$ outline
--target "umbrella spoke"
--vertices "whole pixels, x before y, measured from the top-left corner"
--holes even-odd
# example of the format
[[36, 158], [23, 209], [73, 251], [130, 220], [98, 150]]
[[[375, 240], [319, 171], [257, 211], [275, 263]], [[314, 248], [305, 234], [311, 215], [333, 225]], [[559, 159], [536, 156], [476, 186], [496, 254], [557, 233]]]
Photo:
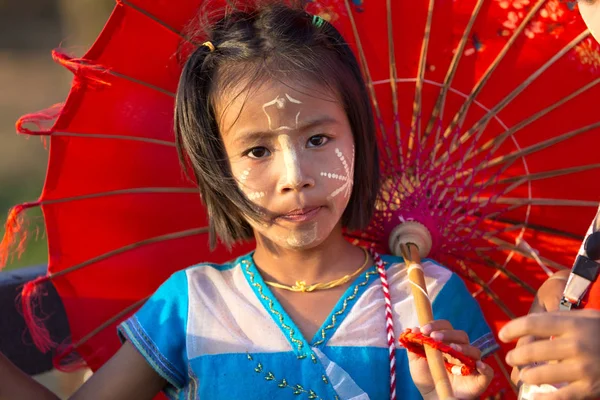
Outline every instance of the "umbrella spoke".
[[533, 174], [529, 174], [525, 176], [519, 176], [501, 179], [497, 183], [499, 184], [518, 183], [517, 187], [528, 181], [540, 180], [545, 179], [552, 178], [560, 176], [568, 175], [586, 171], [593, 169], [600, 169], [600, 164], [590, 164], [567, 168], [542, 172]]
[[78, 201], [87, 200], [97, 198], [115, 196], [133, 194], [157, 194], [161, 193], [178, 194], [199, 194], [199, 192], [195, 189], [175, 187], [171, 188], [166, 187], [162, 188], [158, 187], [144, 187], [140, 188], [133, 188], [102, 192], [76, 196], [61, 198], [60, 199], [46, 200], [37, 203], [42, 206]]
[[497, 136], [479, 147], [478, 151], [466, 159], [469, 159], [478, 155], [485, 151], [490, 150], [490, 154], [493, 154], [502, 144], [507, 138], [516, 132], [554, 110], [593, 87], [599, 83], [600, 83], [600, 77], [581, 88], [548, 107], [535, 114], [512, 127], [500, 135]]
[[107, 134], [80, 133], [68, 132], [59, 132], [55, 131], [50, 135], [55, 136], [84, 138], [104, 139], [137, 141], [151, 144], [155, 144], [172, 147], [175, 147], [175, 143], [173, 142], [145, 137], [140, 137], [123, 135]]
[[54, 279], [68, 274], [93, 264], [138, 248], [161, 242], [184, 238], [208, 233], [208, 227], [200, 227], [167, 234], [151, 238], [136, 242], [110, 251], [101, 255], [92, 258], [83, 262], [53, 273], [47, 276], [48, 279]]
[[118, 3], [125, 5], [138, 12], [142, 14], [146, 17], [154, 21], [163, 27], [169, 30], [174, 33], [180, 37], [184, 40], [197, 46], [197, 44], [193, 43], [190, 39], [184, 35], [179, 31], [170, 26], [163, 21], [158, 18], [147, 11], [133, 4], [126, 0], [118, 0]]
[[143, 305], [150, 297], [150, 295], [135, 302], [129, 306], [120, 311], [116, 314], [110, 318], [105, 321], [94, 329], [78, 340], [78, 341], [59, 353], [57, 357], [60, 360], [64, 359], [67, 355], [75, 351], [95, 336], [137, 308]]
[[548, 227], [541, 225], [521, 222], [503, 218], [498, 218], [494, 219], [484, 218], [487, 220], [511, 225], [510, 226], [496, 232], [500, 233], [509, 232], [518, 229], [529, 229], [533, 231], [542, 233], [546, 233], [562, 237], [564, 238], [573, 239], [579, 242], [583, 241], [584, 236], [562, 231], [561, 230]]
[[[367, 85], [378, 123], [381, 133], [386, 139], [389, 139], [385, 129], [380, 107], [375, 92], [372, 78], [369, 70], [368, 65], [356, 23], [352, 12], [352, 8], [350, 4], [350, 0], [346, 0], [344, 1], [347, 13], [352, 29], [353, 34], [355, 38], [360, 61], [363, 69], [363, 73], [365, 76], [366, 85]], [[384, 146], [389, 159], [392, 160], [391, 150], [388, 146]]]
[[476, 251], [476, 252], [488, 266], [498, 270], [522, 288], [528, 292], [534, 295], [536, 294], [536, 289], [535, 289], [526, 283], [512, 272], [502, 265], [497, 262], [487, 255], [484, 254], [480, 251]]
[[485, 129], [479, 129], [486, 125], [489, 121], [521, 93], [535, 80], [544, 72], [582, 41], [591, 34], [586, 30], [579, 35], [557, 53], [526, 79], [515, 89], [495, 106], [482, 119], [478, 121], [458, 139], [458, 141], [451, 146], [450, 153], [451, 154], [461, 145], [465, 143], [478, 131], [478, 132], [474, 141], [478, 140]]
[[[484, 238], [490, 242], [496, 245], [499, 249], [512, 251], [528, 258], [532, 260], [537, 262], [536, 257], [533, 256], [532, 251], [511, 243], [494, 236], [489, 235], [485, 235]], [[571, 269], [565, 266], [547, 258], [539, 255], [535, 255], [545, 264], [550, 266], [558, 270], [567, 269]], [[474, 251], [486, 251], [486, 248], [478, 248]]]
[[404, 164], [402, 143], [400, 127], [399, 110], [397, 86], [397, 78], [398, 80], [395, 53], [395, 48], [393, 30], [392, 6], [391, 5], [392, 0], [386, 0], [387, 21], [388, 35], [388, 46], [390, 69], [390, 82], [392, 94], [392, 103], [394, 119], [394, 127], [396, 139], [396, 145], [399, 153], [398, 157], [402, 166]]
[[598, 208], [598, 201], [593, 201], [566, 199], [535, 198], [525, 199], [527, 198], [520, 198], [496, 196], [491, 197], [481, 196], [477, 199], [472, 199], [465, 197], [459, 197], [455, 200], [459, 202], [463, 201], [474, 202], [479, 202], [483, 203], [488, 201], [493, 198], [496, 199], [492, 202], [499, 204], [519, 205], [520, 206], [526, 205], [549, 206], [562, 206], [585, 207], [589, 207]]
[[[457, 177], [470, 176], [475, 172], [479, 172], [485, 169], [504, 164], [504, 165], [500, 172], [504, 171], [516, 160], [541, 150], [545, 149], [562, 142], [594, 129], [600, 128], [600, 122], [594, 123], [538, 143], [522, 149], [500, 156], [488, 161], [483, 162], [475, 167], [457, 173]], [[494, 179], [490, 178], [484, 184], [480, 183], [477, 185], [485, 187]]]
[[408, 158], [410, 158], [416, 135], [418, 143], [421, 143], [421, 124], [420, 119], [422, 104], [422, 94], [428, 48], [429, 47], [432, 19], [435, 0], [430, 0], [429, 2], [427, 18], [422, 43], [418, 68], [418, 72], [416, 84], [415, 93], [413, 104], [413, 112], [411, 126], [409, 134], [408, 147]]
[[[470, 106], [488, 81], [495, 70], [508, 52], [512, 47], [518, 38], [528, 25], [531, 20], [543, 5], [546, 0], [538, 0], [530, 9], [528, 13], [509, 39], [503, 48], [490, 65], [479, 80], [475, 85], [466, 101], [455, 115], [451, 122], [445, 131], [443, 137], [444, 139], [448, 139], [457, 127], [461, 127], [465, 117]], [[452, 141], [452, 147], [456, 140], [455, 136]]]
[[134, 78], [128, 75], [117, 72], [113, 70], [106, 70], [105, 72], [116, 77], [141, 85], [173, 98], [176, 97], [175, 93], [162, 88], [144, 81]]
[[[458, 68], [459, 62], [467, 43], [473, 26], [483, 4], [484, 0], [478, 0], [452, 59], [445, 78], [442, 87], [423, 137], [423, 145], [436, 125], [436, 134], [434, 143], [438, 143], [441, 130], [441, 125], [440, 125], [443, 113], [447, 94]], [[431, 156], [432, 162], [435, 158], [437, 147], [434, 147]]]
[[517, 395], [519, 390], [517, 386], [512, 382], [511, 377], [506, 368], [504, 363], [500, 358], [497, 352], [493, 352], [493, 356], [504, 377], [509, 384], [515, 395]]
[[480, 278], [472, 268], [467, 266], [463, 259], [462, 259], [457, 256], [451, 255], [457, 259], [457, 263], [469, 279], [480, 287], [496, 304], [511, 320], [517, 317], [500, 298], [481, 277]]

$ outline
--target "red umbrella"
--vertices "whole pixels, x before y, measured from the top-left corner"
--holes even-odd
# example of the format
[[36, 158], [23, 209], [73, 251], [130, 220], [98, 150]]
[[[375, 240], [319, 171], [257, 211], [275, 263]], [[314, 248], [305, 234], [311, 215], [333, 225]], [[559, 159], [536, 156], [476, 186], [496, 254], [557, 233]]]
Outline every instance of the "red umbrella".
[[[600, 187], [592, 185], [600, 167], [598, 151], [600, 123], [593, 104], [600, 95], [600, 52], [578, 15], [575, 2], [520, 0], [403, 1], [345, 0], [307, 1], [307, 10], [333, 23], [354, 47], [368, 82], [379, 127], [384, 183], [374, 222], [366, 232], [352, 238], [388, 251], [388, 237], [399, 222], [414, 219], [427, 227], [434, 241], [430, 254], [464, 276], [496, 332], [509, 318], [527, 313], [536, 288], [552, 271], [570, 266], [600, 199]], [[184, 27], [196, 14], [203, 1], [125, 0], [119, 2], [99, 38], [81, 60], [55, 52], [55, 59], [76, 73], [73, 88], [63, 108], [22, 118], [18, 126], [20, 132], [50, 136], [50, 156], [47, 179], [40, 200], [24, 207], [40, 206], [44, 212], [49, 246], [48, 276], [63, 299], [71, 327], [73, 347], [94, 371], [119, 348], [114, 326], [133, 311], [172, 272], [201, 261], [223, 261], [248, 250], [251, 244], [237, 247], [231, 253], [221, 248], [209, 253], [205, 229], [206, 220], [193, 184], [184, 179], [173, 144], [172, 117], [175, 90], [183, 59], [181, 49], [189, 46]], [[19, 231], [20, 208], [16, 208], [8, 220], [3, 256]], [[25, 123], [58, 117], [50, 130], [26, 131]], [[501, 362], [491, 392], [509, 388]], [[25, 287], [24, 304], [28, 307], [39, 281]], [[44, 349], [51, 345], [34, 325], [36, 344]], [[30, 325], [37, 323], [27, 307]], [[212, 9], [226, 2], [211, 2]]]

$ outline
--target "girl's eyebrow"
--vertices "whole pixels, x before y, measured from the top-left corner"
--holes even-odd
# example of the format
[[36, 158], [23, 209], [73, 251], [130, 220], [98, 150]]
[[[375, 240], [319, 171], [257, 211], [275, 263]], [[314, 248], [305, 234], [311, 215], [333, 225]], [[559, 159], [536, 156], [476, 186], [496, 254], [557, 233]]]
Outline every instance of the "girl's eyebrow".
[[[270, 140], [279, 135], [285, 132], [289, 132], [289, 130], [276, 130], [274, 131], [252, 131], [246, 132], [242, 131], [236, 134], [237, 138], [233, 142], [237, 144], [254, 143], [260, 140]], [[302, 132], [300, 133], [325, 125], [332, 125], [341, 123], [336, 119], [329, 116], [324, 116], [299, 124], [297, 131]]]

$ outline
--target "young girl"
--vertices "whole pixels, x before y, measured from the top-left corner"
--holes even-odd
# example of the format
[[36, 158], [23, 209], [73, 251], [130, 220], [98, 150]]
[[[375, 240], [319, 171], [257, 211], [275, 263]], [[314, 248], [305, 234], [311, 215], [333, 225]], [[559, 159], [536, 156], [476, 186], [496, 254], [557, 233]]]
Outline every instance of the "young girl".
[[[374, 123], [369, 99], [357, 61], [346, 42], [332, 25], [297, 8], [274, 4], [248, 13], [234, 12], [215, 23], [206, 41], [188, 58], [178, 88], [175, 118], [177, 140], [184, 162], [192, 167], [210, 218], [211, 241], [229, 243], [254, 237], [256, 250], [224, 265], [202, 264], [178, 272], [165, 282], [135, 315], [119, 327], [124, 344], [117, 354], [74, 395], [74, 399], [150, 399], [162, 390], [171, 398], [230, 399], [390, 399], [390, 361], [382, 284], [374, 264], [379, 257], [349, 243], [342, 234], [342, 229], [363, 229], [369, 224], [378, 190], [378, 160]], [[494, 349], [495, 343], [479, 308], [458, 277], [431, 260], [422, 262], [436, 320], [420, 330], [477, 359]], [[397, 345], [395, 370], [398, 399], [437, 398], [426, 360], [408, 354]], [[402, 258], [382, 255], [389, 281], [395, 334], [417, 325], [410, 285]], [[450, 377], [456, 398], [477, 398], [491, 381], [491, 368], [479, 361], [476, 374]], [[3, 363], [1, 374], [12, 384], [0, 387], [11, 398], [56, 398]]]

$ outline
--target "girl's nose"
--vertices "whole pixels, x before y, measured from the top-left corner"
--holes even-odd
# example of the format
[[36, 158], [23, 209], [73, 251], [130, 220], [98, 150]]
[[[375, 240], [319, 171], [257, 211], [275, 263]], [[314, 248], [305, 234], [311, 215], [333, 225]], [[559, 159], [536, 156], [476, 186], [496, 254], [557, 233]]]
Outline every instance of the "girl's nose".
[[280, 177], [278, 185], [278, 191], [282, 193], [288, 191], [305, 189], [314, 186], [315, 182], [306, 172], [306, 168], [311, 161], [306, 159], [306, 155], [299, 154], [292, 144], [289, 139], [280, 139], [282, 150], [282, 164], [280, 164]]

